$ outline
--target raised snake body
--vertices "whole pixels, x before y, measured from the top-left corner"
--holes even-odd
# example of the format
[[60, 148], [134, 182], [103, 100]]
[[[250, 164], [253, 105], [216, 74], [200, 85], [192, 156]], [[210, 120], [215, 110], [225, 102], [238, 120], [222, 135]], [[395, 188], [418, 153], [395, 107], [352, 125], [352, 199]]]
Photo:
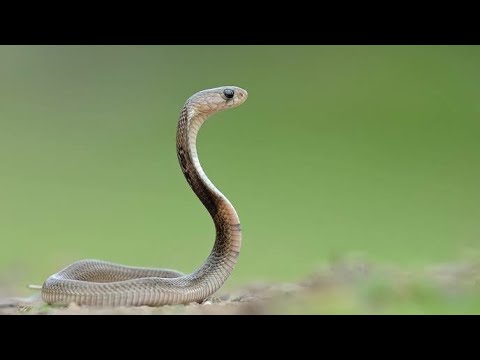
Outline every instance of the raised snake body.
[[211, 215], [216, 229], [216, 238], [212, 251], [202, 266], [192, 273], [186, 275], [176, 270], [134, 267], [96, 260], [82, 260], [74, 263], [48, 278], [42, 286], [42, 299], [48, 304], [68, 304], [72, 302], [82, 305], [101, 306], [139, 306], [143, 305], [156, 306], [168, 304], [182, 304], [202, 301], [217, 291], [229, 276], [238, 259], [242, 239], [239, 218], [234, 208], [227, 198], [212, 184], [201, 167], [197, 154], [196, 140], [199, 129], [207, 118], [217, 112], [238, 106], [246, 100], [248, 95], [245, 90], [230, 85], [198, 92], [189, 98], [182, 109], [178, 123], [176, 139], [178, 159], [184, 176], [192, 189]]

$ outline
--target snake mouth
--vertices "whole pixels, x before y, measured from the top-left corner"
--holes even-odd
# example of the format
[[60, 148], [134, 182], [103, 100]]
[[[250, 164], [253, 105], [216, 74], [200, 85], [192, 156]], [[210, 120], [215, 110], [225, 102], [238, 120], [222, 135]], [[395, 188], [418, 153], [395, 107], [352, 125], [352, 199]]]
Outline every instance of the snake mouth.
[[242, 104], [248, 97], [248, 92], [245, 90], [240, 88], [236, 91], [238, 92], [237, 94], [238, 98]]
[[248, 97], [248, 92], [246, 90], [242, 89], [241, 88], [238, 95], [240, 99], [246, 98], [245, 99]]
[[248, 92], [245, 90], [241, 88], [236, 87], [235, 90], [235, 97], [231, 99], [231, 103], [229, 104], [231, 107], [235, 107], [240, 105], [244, 103], [247, 100], [248, 96]]

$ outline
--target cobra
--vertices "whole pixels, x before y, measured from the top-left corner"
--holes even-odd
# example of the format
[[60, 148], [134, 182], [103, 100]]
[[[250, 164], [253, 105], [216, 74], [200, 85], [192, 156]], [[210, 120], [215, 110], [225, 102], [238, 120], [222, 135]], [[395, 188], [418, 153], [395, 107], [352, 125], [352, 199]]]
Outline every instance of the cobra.
[[206, 175], [199, 161], [196, 144], [197, 137], [200, 127], [209, 117], [218, 112], [236, 107], [244, 103], [248, 96], [247, 91], [236, 86], [224, 86], [198, 92], [190, 97], [182, 108], [178, 122], [176, 137], [176, 146], [179, 163], [185, 178], [193, 191], [211, 215], [216, 231], [216, 236], [213, 248], [208, 257], [198, 269], [190, 274], [168, 269], [135, 267], [97, 260], [81, 260], [74, 263], [48, 278], [42, 285], [41, 292], [43, 301], [50, 304], [68, 304], [73, 302], [80, 305], [101, 306], [159, 306], [169, 304], [183, 304], [203, 301], [218, 290], [231, 274], [239, 256], [242, 240], [240, 222], [236, 211], [231, 203], [213, 184]]

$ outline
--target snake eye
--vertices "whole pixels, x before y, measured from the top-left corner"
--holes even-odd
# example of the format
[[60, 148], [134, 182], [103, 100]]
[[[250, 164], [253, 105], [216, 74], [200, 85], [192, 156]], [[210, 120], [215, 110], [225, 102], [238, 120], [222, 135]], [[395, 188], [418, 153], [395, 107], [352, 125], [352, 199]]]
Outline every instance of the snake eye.
[[223, 92], [226, 98], [229, 99], [233, 98], [234, 96], [234, 90], [230, 89], [225, 89]]

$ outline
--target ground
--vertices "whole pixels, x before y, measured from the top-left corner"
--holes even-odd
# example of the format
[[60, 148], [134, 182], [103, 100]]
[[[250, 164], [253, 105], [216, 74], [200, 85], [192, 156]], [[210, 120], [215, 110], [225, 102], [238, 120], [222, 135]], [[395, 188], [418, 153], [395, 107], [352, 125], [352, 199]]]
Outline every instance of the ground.
[[80, 306], [72, 304], [66, 307], [55, 307], [44, 304], [36, 293], [30, 298], [0, 298], [0, 314], [66, 314], [136, 314], [140, 315], [193, 314], [480, 314], [480, 260], [468, 260], [428, 267], [420, 270], [410, 270], [374, 264], [356, 259], [344, 259], [329, 265], [315, 273], [295, 283], [254, 283], [229, 293], [219, 292], [201, 304], [193, 304], [157, 307], [109, 308], [96, 308]]

